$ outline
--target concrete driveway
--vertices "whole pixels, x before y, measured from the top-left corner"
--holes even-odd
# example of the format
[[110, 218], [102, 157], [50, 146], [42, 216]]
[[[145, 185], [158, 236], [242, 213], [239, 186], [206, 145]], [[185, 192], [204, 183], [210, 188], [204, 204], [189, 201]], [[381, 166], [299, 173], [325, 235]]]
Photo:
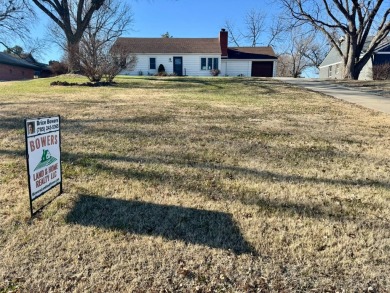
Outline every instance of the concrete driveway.
[[353, 88], [335, 84], [325, 80], [320, 79], [298, 78], [285, 78], [281, 77], [279, 78], [275, 78], [286, 83], [318, 92], [340, 99], [344, 100], [348, 102], [360, 105], [370, 109], [390, 114], [390, 99], [381, 96], [379, 92], [363, 90], [359, 90], [359, 88]]

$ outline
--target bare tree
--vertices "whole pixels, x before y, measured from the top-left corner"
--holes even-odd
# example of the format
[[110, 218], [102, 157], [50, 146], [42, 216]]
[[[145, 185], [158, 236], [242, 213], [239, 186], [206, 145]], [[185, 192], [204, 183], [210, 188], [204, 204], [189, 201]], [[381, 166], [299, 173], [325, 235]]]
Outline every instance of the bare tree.
[[[343, 59], [344, 71], [344, 78], [349, 79], [358, 79], [360, 72], [372, 55], [375, 50], [382, 42], [386, 38], [390, 31], [390, 9], [387, 1], [383, 0], [310, 0], [280, 0], [284, 6], [295, 20], [301, 25], [308, 24], [325, 35], [331, 44], [337, 51]], [[338, 41], [340, 35], [345, 37], [345, 41], [342, 43]], [[367, 41], [369, 41], [368, 47], [365, 47]], [[368, 38], [371, 34], [373, 38]]]
[[42, 41], [44, 40], [38, 39], [29, 39], [28, 40], [27, 35], [25, 39], [22, 39], [18, 40], [26, 44], [24, 48], [18, 45], [16, 45], [12, 47], [8, 46], [8, 44], [4, 44], [5, 48], [4, 53], [10, 54], [15, 56], [16, 57], [27, 60], [27, 61], [31, 61], [32, 57], [36, 62], [37, 58], [41, 58], [44, 52], [47, 48], [47, 44]]
[[373, 77], [374, 80], [390, 80], [390, 63], [381, 63], [383, 64], [378, 64], [374, 65], [372, 69]]
[[[78, 60], [79, 44], [84, 32], [88, 26], [94, 13], [99, 10], [106, 0], [64, 0], [60, 1], [56, 0], [32, 0], [38, 8], [48, 15], [61, 30], [65, 36], [68, 55], [68, 62], [71, 71], [79, 71], [79, 58]], [[74, 18], [71, 16], [73, 15], [77, 16]]]
[[131, 70], [135, 65], [137, 60], [135, 56], [129, 54], [124, 50], [119, 50], [117, 47], [113, 52], [106, 46], [102, 47], [97, 45], [97, 49], [92, 56], [89, 54], [90, 48], [86, 47], [85, 43], [81, 43], [80, 50], [80, 61], [83, 72], [91, 82], [100, 82], [103, 77], [107, 82], [112, 82], [115, 77], [125, 68]]
[[229, 42], [233, 44], [239, 48], [243, 41], [253, 47], [259, 44], [259, 40], [262, 33], [266, 30], [264, 25], [266, 16], [264, 12], [257, 10], [253, 9], [246, 13], [244, 21], [245, 25], [243, 30], [236, 29], [234, 23], [230, 20], [225, 20], [225, 28], [227, 29], [229, 36]]
[[[110, 67], [110, 72], [114, 72], [113, 68], [117, 68], [121, 69], [127, 64], [125, 64], [116, 60], [122, 60], [121, 54], [123, 54], [122, 50], [117, 51], [115, 59], [111, 54], [110, 50], [115, 40], [128, 30], [133, 21], [133, 15], [129, 6], [128, 5], [117, 0], [106, 0], [106, 2], [92, 17], [90, 23], [87, 27], [80, 42], [79, 52], [80, 64], [83, 72], [87, 74], [91, 81], [100, 81]], [[77, 17], [76, 15], [72, 15], [73, 19]]]
[[8, 47], [6, 48], [8, 49], [4, 50], [4, 52], [5, 53], [12, 55], [21, 56], [24, 52], [24, 50], [21, 46], [17, 45], [16, 45], [12, 47]]
[[265, 12], [252, 9], [246, 13], [241, 29], [236, 27], [235, 23], [231, 20], [226, 20], [224, 26], [227, 30], [229, 35], [229, 43], [233, 44], [234, 46], [239, 47], [245, 44], [254, 47], [260, 44], [263, 44], [267, 46], [272, 46], [283, 39], [283, 34], [288, 30], [289, 26], [285, 20], [280, 16], [276, 17], [272, 14], [272, 19], [271, 26], [266, 20], [269, 18]]
[[304, 47], [305, 51], [302, 51], [303, 56], [308, 60], [311, 65], [311, 67], [315, 67], [318, 68], [324, 59], [325, 59], [326, 55], [329, 51], [329, 46], [324, 39], [320, 39], [315, 32], [311, 32], [308, 36], [306, 40], [307, 45], [305, 46]]
[[108, 45], [101, 46], [100, 42], [96, 40], [91, 43], [87, 43], [82, 40], [80, 44], [80, 48], [79, 52], [80, 56], [80, 62], [83, 74], [92, 82], [99, 82], [103, 77], [108, 82], [112, 82], [115, 77], [125, 68], [129, 70], [135, 66], [136, 60], [135, 56], [129, 54], [124, 50], [117, 48], [113, 51]]
[[305, 70], [309, 68], [317, 68], [325, 57], [325, 56], [328, 51], [328, 46], [319, 40], [315, 31], [304, 32], [300, 27], [291, 29], [284, 36], [284, 40], [285, 48], [279, 48], [278, 65], [278, 76], [290, 76], [295, 78], [300, 77]]
[[278, 16], [277, 18], [273, 18], [271, 26], [267, 29], [268, 33], [267, 40], [267, 46], [272, 46], [279, 42], [283, 41], [283, 36], [286, 35], [284, 34], [290, 30], [290, 24], [287, 24], [285, 20], [282, 16]]
[[230, 37], [229, 41], [239, 47], [243, 42], [252, 46], [255, 46], [261, 43], [267, 46], [275, 46], [279, 59], [278, 63], [280, 64], [278, 76], [292, 76], [297, 77], [301, 76], [303, 71], [310, 67], [318, 67], [324, 58], [329, 46], [325, 42], [320, 42], [316, 31], [312, 29], [305, 30], [283, 15], [276, 16], [272, 15], [272, 21], [266, 22], [267, 17], [266, 13], [259, 11], [252, 10], [247, 13], [243, 23], [245, 34], [241, 30], [236, 28], [233, 22], [229, 21], [224, 22]]
[[257, 11], [259, 10], [252, 9], [246, 14], [245, 21], [246, 28], [245, 31], [244, 36], [250, 43], [252, 47], [254, 47], [259, 43], [259, 39], [261, 35], [261, 33], [265, 31], [264, 30], [265, 14], [261, 11]]
[[233, 44], [237, 47], [240, 47], [240, 43], [242, 38], [242, 36], [241, 32], [237, 31], [239, 32], [236, 31], [234, 23], [230, 20], [226, 20], [225, 23], [225, 28], [227, 29], [229, 38], [229, 43]]
[[56, 75], [66, 74], [68, 71], [68, 69], [65, 63], [60, 61], [52, 60], [50, 61], [49, 62], [49, 67], [53, 75], [58, 76]]
[[133, 70], [137, 62], [137, 57], [134, 55], [129, 55], [129, 54], [126, 50], [125, 50], [118, 51], [111, 51], [110, 53], [105, 60], [105, 67], [103, 75], [104, 79], [105, 77], [106, 82], [112, 82], [115, 77], [124, 69], [131, 70]]
[[7, 42], [11, 39], [19, 38], [23, 40], [27, 37], [29, 30], [29, 25], [34, 16], [33, 12], [26, 1], [20, 0], [0, 0], [0, 43], [7, 48], [11, 45]]
[[312, 50], [313, 46], [314, 35], [309, 35], [301, 34], [298, 30], [298, 32], [294, 30], [291, 34], [291, 45], [288, 54], [291, 58], [292, 63], [291, 72], [294, 78], [300, 77], [302, 73], [306, 68], [310, 67], [315, 66], [310, 58], [306, 57], [310, 55], [310, 51]]
[[290, 55], [286, 54], [282, 54], [278, 56], [277, 69], [277, 73], [275, 74], [279, 77], [291, 77], [292, 75], [292, 59]]

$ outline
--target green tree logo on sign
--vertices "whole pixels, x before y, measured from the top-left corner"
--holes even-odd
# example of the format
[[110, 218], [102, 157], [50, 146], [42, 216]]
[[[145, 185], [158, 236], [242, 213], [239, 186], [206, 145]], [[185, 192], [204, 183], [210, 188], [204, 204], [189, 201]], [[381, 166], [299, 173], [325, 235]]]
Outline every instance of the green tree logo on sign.
[[43, 168], [48, 166], [54, 162], [58, 160], [50, 154], [49, 150], [47, 150], [43, 149], [43, 151], [42, 155], [41, 160], [34, 170], [35, 171]]

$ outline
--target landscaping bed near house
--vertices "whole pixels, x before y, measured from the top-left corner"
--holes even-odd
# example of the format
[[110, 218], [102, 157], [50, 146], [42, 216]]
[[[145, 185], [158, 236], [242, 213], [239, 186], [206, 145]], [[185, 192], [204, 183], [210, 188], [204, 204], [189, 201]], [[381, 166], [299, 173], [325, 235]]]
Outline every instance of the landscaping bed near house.
[[[387, 292], [390, 287], [390, 116], [268, 79], [246, 78], [158, 78], [152, 77], [118, 78], [112, 87], [51, 87], [50, 83], [61, 78], [1, 83], [0, 99], [0, 292], [161, 292]], [[25, 160], [23, 118], [58, 115], [62, 117], [62, 152], [64, 193], [34, 218], [30, 220]], [[80, 84], [88, 80], [78, 77], [64, 77], [63, 81]], [[40, 198], [39, 205], [54, 196], [54, 191]]]
[[52, 86], [81, 86], [94, 87], [111, 86], [115, 84], [115, 82], [88, 82], [78, 83], [76, 82], [70, 83], [66, 81], [54, 81], [49, 84]]

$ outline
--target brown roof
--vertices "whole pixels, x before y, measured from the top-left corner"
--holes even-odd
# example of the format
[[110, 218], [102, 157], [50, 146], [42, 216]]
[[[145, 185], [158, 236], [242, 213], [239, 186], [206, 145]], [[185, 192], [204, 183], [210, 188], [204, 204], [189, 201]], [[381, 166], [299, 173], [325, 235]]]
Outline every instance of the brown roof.
[[210, 53], [221, 54], [221, 50], [219, 40], [218, 38], [118, 38], [114, 45], [114, 48], [118, 46], [123, 50], [133, 53], [158, 53], [162, 54], [166, 53], [168, 54], [173, 53]]
[[274, 51], [273, 51], [272, 47], [229, 47], [228, 50], [228, 58], [231, 59], [277, 59], [277, 58]]

